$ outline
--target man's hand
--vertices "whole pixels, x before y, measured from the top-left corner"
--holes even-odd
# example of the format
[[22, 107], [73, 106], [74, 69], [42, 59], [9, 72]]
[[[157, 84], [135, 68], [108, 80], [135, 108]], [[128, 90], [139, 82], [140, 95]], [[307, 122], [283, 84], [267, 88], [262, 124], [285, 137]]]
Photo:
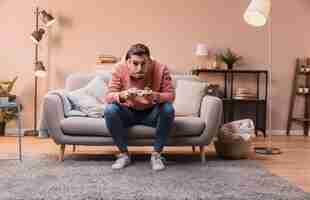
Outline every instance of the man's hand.
[[126, 102], [124, 101], [130, 100], [136, 102], [138, 102], [144, 104], [148, 104], [151, 102], [154, 104], [159, 103], [159, 94], [158, 92], [154, 92], [149, 88], [145, 87], [144, 90], [140, 90], [136, 88], [131, 88], [127, 90], [120, 92], [120, 96], [119, 94], [120, 100], [122, 102]]
[[137, 88], [130, 88], [130, 89], [122, 91], [121, 93], [120, 91], [119, 97], [121, 102], [124, 102], [129, 99], [132, 99], [137, 96]]
[[142, 104], [155, 104], [159, 103], [159, 94], [158, 92], [148, 91], [144, 93], [141, 93], [144, 95], [138, 95], [134, 100]]
[[137, 91], [137, 96], [142, 97], [147, 97], [152, 95], [153, 93], [153, 92], [150, 88], [146, 87], [145, 86], [144, 90], [137, 90], [136, 93]]

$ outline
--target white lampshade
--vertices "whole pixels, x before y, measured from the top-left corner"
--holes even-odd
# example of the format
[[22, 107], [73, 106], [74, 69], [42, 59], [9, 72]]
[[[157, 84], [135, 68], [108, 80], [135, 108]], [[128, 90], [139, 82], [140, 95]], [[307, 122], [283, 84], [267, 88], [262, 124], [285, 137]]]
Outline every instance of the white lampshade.
[[252, 0], [244, 14], [244, 19], [248, 24], [256, 27], [263, 26], [265, 25], [269, 16], [271, 8], [271, 0]]
[[196, 47], [195, 54], [197, 56], [207, 56], [208, 54], [208, 49], [206, 44], [200, 43], [199, 44], [198, 43]]
[[43, 77], [41, 78], [46, 77], [47, 73], [46, 71], [40, 70], [38, 71], [36, 71], [35, 74], [36, 77]]

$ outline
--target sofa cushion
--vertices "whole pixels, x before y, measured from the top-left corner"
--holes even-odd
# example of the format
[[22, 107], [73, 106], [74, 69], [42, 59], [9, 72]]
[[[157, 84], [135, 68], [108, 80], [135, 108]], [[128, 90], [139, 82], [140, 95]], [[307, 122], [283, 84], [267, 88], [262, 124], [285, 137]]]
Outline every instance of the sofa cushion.
[[101, 80], [102, 78], [106, 84], [108, 84], [112, 76], [112, 75], [111, 71], [108, 70], [106, 71], [95, 73], [86, 74], [84, 73], [74, 73], [69, 75], [66, 79], [65, 84], [65, 88], [67, 91], [71, 91], [79, 89], [86, 86], [89, 82], [93, 80], [96, 76], [100, 76]]
[[[61, 127], [65, 135], [80, 136], [98, 136], [111, 137], [111, 136], [106, 126], [105, 119], [103, 118], [74, 117], [73, 117], [69, 117], [61, 120]], [[174, 127], [171, 133], [171, 137], [185, 137], [200, 136], [203, 131], [205, 127], [205, 124], [203, 120], [197, 117], [175, 117]], [[129, 138], [154, 138], [155, 132], [155, 128], [145, 126], [141, 125], [135, 125], [129, 129]]]
[[100, 99], [106, 94], [107, 90], [107, 86], [104, 80], [101, 76], [97, 76], [92, 80], [87, 84], [87, 85], [82, 88], [72, 91], [68, 92], [67, 96], [72, 103], [74, 108], [81, 111], [90, 117], [101, 117], [103, 116], [103, 112], [105, 105], [103, 101]]
[[176, 98], [174, 102], [174, 105], [176, 116], [199, 116], [199, 114], [201, 103], [203, 98], [206, 94], [208, 84], [205, 82], [196, 81], [188, 80], [182, 80], [182, 79], [177, 81], [176, 94]]
[[110, 135], [106, 126], [106, 124], [104, 118], [99, 118], [79, 117], [70, 117], [63, 119], [61, 122], [61, 127], [64, 133], [65, 134], [70, 135], [91, 136], [110, 136]]
[[176, 87], [177, 89], [177, 84], [179, 80], [195, 81], [203, 82], [202, 81], [198, 76], [193, 75], [177, 74], [171, 74], [172, 82], [172, 83], [175, 89]]

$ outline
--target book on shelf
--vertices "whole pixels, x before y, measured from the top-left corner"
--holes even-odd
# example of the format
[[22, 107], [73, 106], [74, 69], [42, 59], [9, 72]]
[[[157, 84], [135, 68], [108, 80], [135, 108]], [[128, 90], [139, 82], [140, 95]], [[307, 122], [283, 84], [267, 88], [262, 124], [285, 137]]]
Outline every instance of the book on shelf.
[[110, 55], [98, 55], [96, 59], [96, 64], [112, 63], [115, 63], [119, 61], [120, 59], [114, 56]]
[[257, 99], [256, 94], [254, 94], [254, 93], [249, 90], [251, 89], [245, 88], [238, 88], [234, 95], [233, 94], [233, 99], [247, 99], [251, 100], [253, 99]]
[[255, 100], [258, 98], [255, 96], [233, 96], [232, 99], [243, 100]]

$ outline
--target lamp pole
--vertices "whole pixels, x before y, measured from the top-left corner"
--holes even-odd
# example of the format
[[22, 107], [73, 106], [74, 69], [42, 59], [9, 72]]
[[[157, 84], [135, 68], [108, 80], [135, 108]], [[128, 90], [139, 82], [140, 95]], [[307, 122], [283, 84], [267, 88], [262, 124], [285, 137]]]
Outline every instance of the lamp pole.
[[278, 154], [282, 153], [281, 152], [279, 148], [273, 148], [271, 145], [271, 138], [272, 132], [271, 134], [272, 126], [272, 116], [271, 109], [272, 103], [271, 105], [272, 99], [272, 64], [273, 66], [272, 59], [272, 29], [271, 10], [272, 12], [271, 0], [252, 0], [249, 5], [245, 13], [244, 14], [244, 18], [247, 23], [252, 26], [257, 27], [264, 26], [268, 20], [268, 16], [270, 18], [268, 24], [268, 53], [269, 75], [269, 87], [268, 91], [269, 99], [267, 103], [269, 104], [269, 131], [269, 135], [267, 143], [267, 147], [255, 147], [255, 152], [258, 153], [269, 155]]
[[34, 43], [35, 47], [34, 66], [35, 66], [34, 71], [34, 123], [34, 129], [29, 132], [32, 132], [28, 135], [33, 135], [38, 136], [39, 130], [38, 132], [37, 125], [37, 110], [38, 86], [38, 78], [46, 76], [46, 69], [42, 61], [39, 61], [39, 43], [42, 38], [45, 31], [43, 28], [39, 28], [39, 16], [42, 15], [42, 20], [44, 24], [45, 24], [47, 28], [49, 26], [55, 22], [55, 18], [44, 10], [40, 11], [40, 7], [36, 5], [34, 15], [35, 13], [35, 29], [30, 36], [30, 37]]
[[269, 128], [270, 134], [269, 132], [268, 146], [267, 144], [269, 151], [273, 152], [272, 151], [271, 139], [272, 135], [272, 98], [272, 74], [273, 62], [272, 58], [273, 54], [272, 33], [272, 5], [270, 8], [270, 12], [268, 24], [268, 55], [269, 73], [269, 117], [268, 115], [269, 121]]
[[[36, 136], [38, 135], [37, 126], [37, 93], [38, 81], [38, 77], [36, 76], [34, 76], [34, 133], [32, 133]], [[39, 31], [39, 7], [36, 7], [35, 14], [35, 31]], [[38, 61], [38, 50], [39, 46], [37, 42], [35, 45], [35, 65]]]

